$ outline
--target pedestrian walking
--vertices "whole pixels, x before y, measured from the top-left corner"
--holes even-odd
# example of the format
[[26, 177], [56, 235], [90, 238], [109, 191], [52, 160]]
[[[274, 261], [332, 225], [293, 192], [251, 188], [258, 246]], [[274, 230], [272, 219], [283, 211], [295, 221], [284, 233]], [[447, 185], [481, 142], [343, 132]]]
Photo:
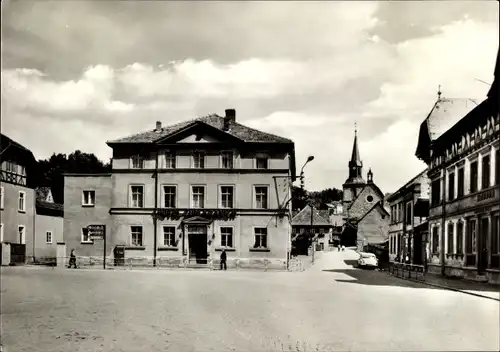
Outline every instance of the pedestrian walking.
[[225, 250], [224, 248], [220, 256], [220, 270], [227, 270], [227, 263], [226, 265], [227, 258], [227, 254]]
[[73, 266], [75, 268], [77, 268], [76, 263], [76, 255], [74, 253], [74, 249], [72, 249], [70, 253], [70, 257], [69, 264], [68, 268], [71, 268]]
[[342, 251], [345, 251], [345, 247], [346, 246], [342, 245]]

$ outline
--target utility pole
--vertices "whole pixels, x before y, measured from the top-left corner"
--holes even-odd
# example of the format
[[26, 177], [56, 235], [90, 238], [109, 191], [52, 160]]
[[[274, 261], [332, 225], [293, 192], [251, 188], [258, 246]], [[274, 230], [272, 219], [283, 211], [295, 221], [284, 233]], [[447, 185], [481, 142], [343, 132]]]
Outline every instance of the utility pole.
[[311, 201], [309, 205], [310, 206], [311, 214], [310, 222], [312, 239], [312, 264], [314, 264], [315, 256], [315, 236], [314, 232], [313, 215], [313, 205]]

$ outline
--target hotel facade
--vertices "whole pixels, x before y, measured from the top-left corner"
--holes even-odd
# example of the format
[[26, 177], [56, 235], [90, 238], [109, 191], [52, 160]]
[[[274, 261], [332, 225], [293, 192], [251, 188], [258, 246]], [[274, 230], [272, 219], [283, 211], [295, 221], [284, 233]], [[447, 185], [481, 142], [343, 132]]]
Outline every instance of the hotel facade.
[[[252, 129], [237, 122], [235, 110], [229, 108], [224, 116], [212, 115], [164, 127], [158, 121], [155, 129], [106, 143], [113, 149], [112, 170], [108, 175], [65, 175], [64, 222], [66, 254], [73, 248], [80, 262], [100, 262], [105, 251], [111, 265], [135, 264], [148, 265], [210, 266], [218, 264], [221, 250], [226, 249], [229, 267], [251, 267], [286, 268], [291, 246], [291, 183], [295, 178], [295, 164], [294, 145], [291, 140]], [[106, 249], [103, 240], [92, 238], [88, 225], [105, 225]]]
[[500, 127], [498, 79], [499, 56], [497, 56], [494, 82], [488, 94], [488, 98], [463, 115], [450, 127], [432, 137], [433, 132], [439, 131], [441, 123], [450, 119], [444, 119], [446, 111], [453, 111], [454, 99], [439, 99], [431, 112], [420, 128], [419, 142], [416, 155], [428, 164], [428, 175], [430, 182], [429, 232], [430, 238], [430, 250], [428, 264], [428, 271], [448, 276], [454, 276], [493, 283], [500, 283], [500, 180], [499, 169], [500, 147]]

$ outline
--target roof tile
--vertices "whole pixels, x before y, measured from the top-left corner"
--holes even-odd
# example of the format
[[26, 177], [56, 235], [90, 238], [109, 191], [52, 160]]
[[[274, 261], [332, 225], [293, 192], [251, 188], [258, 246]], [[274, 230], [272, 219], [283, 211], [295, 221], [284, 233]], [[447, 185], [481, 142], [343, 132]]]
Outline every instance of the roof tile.
[[[152, 130], [129, 136], [112, 141], [108, 141], [108, 144], [129, 143], [152, 143], [168, 136], [188, 126], [197, 122], [201, 122], [216, 128], [222, 131], [224, 118], [215, 114], [181, 122], [168, 126], [163, 127], [161, 131], [156, 131]], [[236, 122], [232, 122], [230, 130], [225, 132], [246, 142], [260, 142], [283, 143], [293, 143], [290, 139], [285, 138], [251, 128]]]

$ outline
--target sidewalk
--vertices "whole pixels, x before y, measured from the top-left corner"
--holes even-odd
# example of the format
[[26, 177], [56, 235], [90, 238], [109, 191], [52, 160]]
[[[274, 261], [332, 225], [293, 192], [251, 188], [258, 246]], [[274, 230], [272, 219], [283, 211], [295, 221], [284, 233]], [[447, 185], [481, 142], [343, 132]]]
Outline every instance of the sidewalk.
[[447, 277], [443, 277], [439, 275], [426, 273], [424, 280], [420, 280], [404, 278], [397, 276], [393, 276], [402, 279], [422, 283], [427, 285], [441, 288], [459, 292], [500, 301], [500, 285], [495, 285], [486, 283], [470, 281], [458, 278]]

